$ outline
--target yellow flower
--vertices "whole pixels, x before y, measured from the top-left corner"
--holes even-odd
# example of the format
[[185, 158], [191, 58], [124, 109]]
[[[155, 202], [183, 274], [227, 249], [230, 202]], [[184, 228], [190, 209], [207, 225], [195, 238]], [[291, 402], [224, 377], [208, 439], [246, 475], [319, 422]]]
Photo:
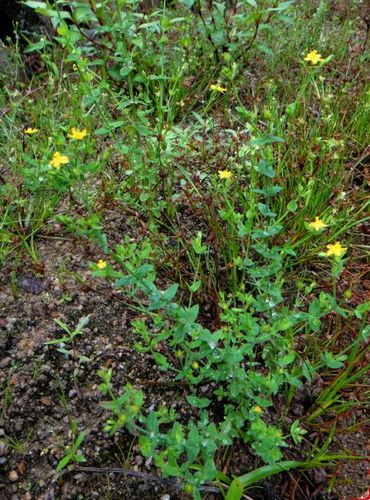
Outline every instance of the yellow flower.
[[125, 424], [127, 420], [127, 416], [125, 414], [121, 414], [123, 415], [120, 415], [118, 419], [121, 424]]
[[324, 60], [321, 55], [316, 50], [312, 50], [312, 51], [308, 53], [304, 59], [305, 61], [310, 62], [311, 62], [312, 65], [316, 65], [318, 63], [323, 61]]
[[196, 371], [199, 367], [199, 363], [196, 361], [195, 360], [192, 364], [192, 366]]
[[61, 165], [68, 164], [69, 162], [69, 158], [66, 156], [61, 155], [59, 152], [55, 152], [51, 161], [50, 162], [51, 167], [60, 168]]
[[253, 407], [252, 410], [253, 412], [258, 413], [263, 413], [263, 409], [258, 405], [257, 405]]
[[319, 231], [327, 226], [319, 217], [315, 217], [315, 219], [314, 221], [309, 223], [309, 226], [315, 230], [315, 231]]
[[35, 128], [30, 128], [30, 127], [26, 129], [25, 128], [24, 133], [27, 134], [31, 135], [37, 133], [39, 129]]
[[227, 90], [228, 89], [221, 86], [218, 84], [211, 84], [210, 87], [211, 90], [216, 91], [221, 93], [225, 93]]
[[230, 179], [233, 175], [233, 173], [231, 171], [227, 170], [219, 170], [218, 173], [220, 179]]
[[74, 139], [78, 140], [82, 140], [86, 135], [87, 134], [87, 130], [86, 128], [81, 131], [80, 131], [74, 127], [72, 127], [71, 130], [71, 134], [68, 134], [68, 137]]
[[334, 256], [339, 257], [343, 256], [346, 252], [347, 251], [347, 247], [342, 247], [341, 243], [339, 242], [334, 243], [336, 244], [329, 244], [327, 245], [327, 249], [328, 249], [326, 253], [327, 256]]
[[97, 267], [102, 270], [106, 268], [107, 266], [107, 262], [104, 260], [100, 259], [97, 264]]

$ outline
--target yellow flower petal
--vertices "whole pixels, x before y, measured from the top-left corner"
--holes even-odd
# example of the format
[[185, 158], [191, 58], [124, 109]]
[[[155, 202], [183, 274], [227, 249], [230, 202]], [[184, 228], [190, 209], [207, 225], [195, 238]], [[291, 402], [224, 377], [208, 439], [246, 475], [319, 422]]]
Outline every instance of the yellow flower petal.
[[326, 225], [323, 220], [321, 220], [318, 216], [317, 218], [316, 216], [314, 221], [309, 223], [309, 226], [316, 231], [319, 231], [324, 228], [327, 227], [327, 223]]
[[346, 252], [348, 248], [346, 247], [342, 247], [341, 243], [340, 242], [336, 242], [336, 243], [327, 245], [327, 249], [328, 249], [326, 253], [327, 256], [334, 256], [339, 257], [343, 256]]
[[71, 128], [71, 133], [67, 136], [72, 139], [81, 140], [85, 137], [87, 133], [87, 129], [86, 128], [82, 130], [81, 131], [74, 127]]
[[218, 84], [211, 84], [210, 87], [211, 90], [216, 91], [221, 93], [225, 93], [227, 90], [228, 89], [221, 86]]
[[227, 170], [219, 170], [218, 173], [220, 179], [232, 179], [230, 178], [234, 175], [233, 174], [231, 171]]
[[313, 50], [307, 54], [304, 59], [305, 61], [310, 62], [311, 62], [312, 65], [316, 65], [318, 63], [323, 61], [324, 60], [321, 55], [315, 50]]
[[107, 262], [105, 260], [101, 259], [100, 259], [97, 264], [97, 267], [102, 270], [103, 268], [104, 270], [107, 266]]
[[30, 128], [30, 127], [24, 130], [25, 135], [26, 134], [31, 135], [37, 133], [39, 129], [35, 128]]
[[263, 413], [263, 409], [258, 405], [257, 405], [253, 407], [252, 410], [253, 412], [258, 413]]
[[50, 160], [50, 165], [55, 168], [60, 168], [61, 165], [70, 163], [69, 162], [69, 158], [66, 156], [62, 155], [58, 152], [55, 152], [51, 161]]

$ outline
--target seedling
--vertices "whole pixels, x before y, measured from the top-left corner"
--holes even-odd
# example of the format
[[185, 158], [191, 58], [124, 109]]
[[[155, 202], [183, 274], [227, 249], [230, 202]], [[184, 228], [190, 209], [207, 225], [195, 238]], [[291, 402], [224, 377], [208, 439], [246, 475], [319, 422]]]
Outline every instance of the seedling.
[[[57, 350], [63, 354], [69, 356], [73, 353], [74, 349], [74, 340], [77, 336], [82, 334], [84, 328], [88, 323], [90, 319], [90, 315], [81, 318], [77, 326], [73, 331], [64, 323], [61, 320], [57, 319], [55, 321], [66, 334], [65, 336], [46, 342], [46, 345], [59, 345]], [[64, 347], [68, 344], [71, 344], [71, 349]], [[82, 360], [86, 361], [88, 359], [84, 355]]]
[[77, 424], [74, 419], [71, 426], [71, 430], [73, 439], [73, 443], [71, 447], [65, 447], [65, 455], [60, 461], [57, 466], [57, 471], [61, 471], [71, 462], [77, 463], [75, 464], [86, 462], [86, 459], [79, 449], [84, 440], [86, 436], [86, 433], [82, 431], [77, 436]]

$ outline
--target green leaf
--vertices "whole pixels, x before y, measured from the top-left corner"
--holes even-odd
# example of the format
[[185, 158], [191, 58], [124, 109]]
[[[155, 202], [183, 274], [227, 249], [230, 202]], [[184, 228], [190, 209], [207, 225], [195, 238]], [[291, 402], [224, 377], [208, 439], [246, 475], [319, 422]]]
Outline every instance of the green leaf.
[[265, 10], [268, 12], [281, 12], [287, 9], [292, 6], [295, 0], [288, 0], [281, 3], [276, 7], [272, 7]]
[[57, 466], [57, 471], [59, 471], [66, 467], [71, 460], [73, 455], [69, 454], [67, 455], [61, 459]]
[[162, 354], [157, 352], [153, 352], [152, 354], [155, 361], [158, 366], [163, 370], [167, 370], [169, 366], [168, 363], [167, 358], [163, 355]]
[[96, 135], [106, 135], [113, 131], [114, 130], [122, 126], [125, 122], [124, 120], [119, 120], [117, 121], [109, 122], [107, 127], [106, 128], [104, 127], [97, 129], [95, 132]]
[[85, 457], [85, 456], [80, 453], [77, 453], [75, 457], [75, 461], [78, 463], [83, 463], [87, 461]]
[[370, 325], [366, 325], [360, 332], [361, 338], [366, 342], [367, 342], [370, 336]]
[[213, 41], [216, 46], [224, 46], [227, 40], [227, 35], [226, 30], [222, 29], [216, 29], [218, 30], [214, 30], [211, 35]]
[[366, 301], [368, 302], [363, 303], [356, 307], [355, 312], [356, 317], [360, 319], [365, 318], [370, 310], [370, 301]]
[[90, 8], [91, 7], [81, 5], [76, 7], [75, 7], [73, 11], [73, 16], [74, 20], [78, 23], [85, 22], [90, 23], [88, 22], [93, 22], [97, 21], [96, 17]]
[[172, 428], [168, 434], [168, 443], [170, 448], [174, 445], [176, 446], [184, 443], [184, 431], [183, 426], [179, 422], [175, 422]]
[[266, 217], [274, 217], [277, 215], [276, 213], [271, 211], [266, 205], [262, 203], [258, 203], [258, 208], [261, 213]]
[[11, 233], [7, 232], [4, 230], [0, 229], [0, 242], [5, 243], [7, 243], [11, 241], [13, 237], [13, 235]]
[[186, 399], [188, 403], [192, 406], [196, 408], [205, 408], [209, 406], [210, 402], [211, 401], [207, 398], [199, 398], [193, 395], [194, 396], [186, 396]]
[[165, 301], [169, 302], [173, 300], [177, 292], [179, 284], [174, 284], [167, 289], [167, 290], [162, 293], [162, 297]]
[[288, 211], [293, 212], [295, 212], [297, 210], [298, 206], [297, 202], [295, 200], [291, 200], [288, 204], [287, 207]]
[[294, 360], [296, 356], [295, 352], [293, 351], [280, 358], [279, 362], [280, 366], [286, 366], [292, 363]]
[[148, 437], [141, 435], [139, 438], [139, 444], [141, 453], [146, 457], [148, 457], [152, 456], [154, 447], [153, 443]]
[[281, 191], [283, 190], [283, 188], [279, 186], [269, 186], [264, 189], [252, 189], [252, 192], [258, 193], [263, 195], [266, 197], [271, 197], [277, 194]]
[[79, 435], [74, 445], [74, 449], [76, 449], [77, 450], [81, 445], [85, 438], [86, 434], [86, 433], [82, 431]]
[[334, 356], [332, 353], [328, 352], [324, 352], [321, 356], [321, 358], [324, 364], [328, 367], [333, 369], [337, 369], [342, 367], [343, 365], [343, 361], [347, 360], [347, 355], [340, 355]]
[[198, 455], [200, 448], [201, 437], [198, 430], [194, 424], [191, 421], [189, 424], [189, 431], [185, 447], [189, 462], [191, 463], [195, 460]]
[[207, 246], [203, 245], [202, 244], [202, 232], [200, 231], [198, 231], [196, 238], [191, 241], [191, 244], [194, 251], [197, 255], [201, 255], [207, 252]]
[[251, 142], [252, 145], [262, 145], [274, 143], [277, 142], [282, 143], [286, 142], [283, 139], [276, 136], [270, 135], [268, 135], [266, 136], [254, 139]]
[[274, 464], [261, 467], [244, 475], [239, 477], [238, 479], [243, 486], [246, 487], [271, 476], [282, 472], [287, 471], [293, 468], [298, 468], [304, 464], [304, 462], [294, 461], [284, 461]]
[[57, 20], [61, 18], [67, 19], [65, 18], [71, 19], [71, 16], [69, 12], [61, 10], [57, 11], [49, 8], [46, 2], [30, 0], [26, 0], [23, 4], [33, 9], [38, 13], [47, 17], [53, 18]]
[[91, 314], [86, 316], [82, 317], [78, 323], [78, 324], [74, 332], [73, 332], [75, 335], [80, 333], [85, 326], [89, 323]]
[[192, 8], [195, 3], [196, 0], [179, 0], [179, 4], [180, 3], [184, 5], [190, 9]]
[[226, 496], [226, 500], [240, 500], [242, 497], [244, 489], [243, 485], [240, 481], [239, 478], [235, 478], [232, 482]]
[[96, 88], [89, 91], [91, 92], [89, 94], [84, 96], [82, 101], [84, 109], [85, 108], [90, 106], [93, 104], [95, 104], [101, 95], [102, 93], [102, 89], [99, 87]]
[[271, 178], [275, 177], [275, 172], [271, 166], [264, 160], [260, 160], [258, 164], [255, 168], [255, 170], [256, 170], [263, 175], [268, 177]]
[[199, 280], [195, 281], [190, 287], [189, 285], [189, 290], [193, 293], [197, 292], [201, 285], [201, 280]]
[[252, 239], [267, 238], [271, 236], [278, 234], [282, 229], [284, 227], [278, 224], [274, 224], [274, 225], [266, 227], [265, 229], [257, 229], [253, 231], [252, 232]]
[[290, 432], [295, 443], [297, 444], [301, 443], [302, 439], [302, 436], [306, 434], [307, 432], [308, 431], [300, 427], [299, 426], [299, 420], [295, 420], [297, 421], [294, 421], [292, 425], [291, 424]]
[[48, 40], [44, 39], [39, 41], [35, 43], [29, 43], [26, 48], [25, 51], [26, 53], [30, 53], [36, 51], [38, 51], [46, 47], [47, 46], [52, 45]]
[[46, 3], [47, 2], [28, 0], [27, 0], [23, 2], [23, 4], [33, 9], [39, 9], [39, 8], [43, 9], [47, 9], [48, 7]]
[[316, 372], [308, 360], [304, 360], [302, 366], [302, 373], [303, 375], [310, 384], [312, 381], [312, 377], [311, 375]]
[[146, 427], [149, 432], [158, 433], [159, 431], [159, 426], [157, 417], [155, 413], [155, 412], [151, 411], [146, 419]]
[[255, 43], [257, 44], [255, 45], [257, 49], [266, 54], [272, 56], [274, 55], [274, 53], [272, 49], [266, 45], [260, 42], [259, 43]]
[[199, 306], [200, 305], [196, 304], [190, 308], [186, 307], [187, 308], [182, 308], [181, 313], [182, 311], [182, 317], [181, 319], [187, 324], [193, 324], [196, 320], [198, 316], [199, 312]]

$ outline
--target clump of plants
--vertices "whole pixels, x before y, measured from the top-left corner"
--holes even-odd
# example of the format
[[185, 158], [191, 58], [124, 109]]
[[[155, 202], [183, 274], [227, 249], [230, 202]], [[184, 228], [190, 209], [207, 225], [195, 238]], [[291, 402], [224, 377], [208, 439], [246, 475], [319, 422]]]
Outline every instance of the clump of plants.
[[[147, 320], [137, 320], [133, 325], [140, 339], [136, 348], [152, 355], [161, 370], [172, 373], [175, 379], [187, 384], [191, 393], [186, 399], [198, 416], [187, 423], [181, 422], [172, 410], [162, 407], [147, 413], [144, 408], [144, 394], [128, 385], [122, 395], [114, 394], [111, 370], [98, 372], [103, 381], [99, 389], [110, 397], [110, 401], [102, 404], [114, 414], [104, 428], [112, 434], [124, 426], [139, 436], [140, 450], [147, 457], [152, 457], [164, 476], [180, 477], [198, 498], [197, 486], [219, 478], [214, 458], [218, 450], [232, 445], [237, 440], [242, 440], [266, 463], [273, 466], [283, 459], [283, 450], [291, 439], [298, 445], [306, 432], [297, 419], [287, 426], [282, 414], [274, 425], [265, 419], [276, 395], [284, 390], [290, 395], [306, 381], [310, 383], [315, 375], [324, 368], [341, 368], [348, 357], [348, 350], [338, 353], [324, 352], [315, 360], [303, 359], [295, 347], [298, 338], [308, 340], [320, 330], [322, 319], [333, 312], [345, 318], [352, 314], [363, 318], [363, 306], [354, 311], [343, 308], [332, 294], [322, 292], [310, 302], [284, 298], [284, 271], [296, 254], [289, 245], [278, 246], [276, 239], [283, 227], [277, 223], [276, 216], [270, 209], [272, 199], [281, 189], [273, 180], [275, 175], [271, 164], [262, 160], [255, 168], [258, 173], [254, 184], [261, 200], [245, 214], [238, 213], [230, 206], [228, 220], [236, 220], [238, 232], [232, 236], [242, 247], [245, 236], [249, 238], [248, 249], [244, 248], [243, 255], [230, 262], [231, 274], [240, 279], [235, 290], [235, 282], [231, 281], [233, 293], [219, 289], [220, 327], [212, 330], [202, 324], [200, 306], [193, 303], [193, 295], [201, 285], [197, 275], [189, 288], [190, 294], [187, 306], [174, 300], [179, 287], [175, 283], [165, 290], [158, 288], [150, 243], [146, 241], [140, 250], [135, 243], [120, 244], [111, 256], [124, 271], [117, 271], [105, 262], [103, 269], [93, 271], [96, 276], [114, 280], [116, 286], [128, 288], [131, 298], [145, 297], [145, 306], [141, 306], [147, 316]], [[334, 283], [343, 264], [343, 257], [347, 249], [338, 242], [330, 245], [323, 255], [333, 259], [332, 275]], [[210, 251], [202, 242], [202, 234], [192, 240], [192, 250], [200, 258]], [[367, 335], [363, 325], [349, 356], [354, 359]], [[325, 224], [317, 217], [311, 224], [313, 231], [324, 230]], [[198, 388], [207, 383], [213, 388], [208, 398]], [[254, 224], [254, 208], [262, 215], [258, 228]], [[220, 174], [221, 182], [230, 182], [224, 170]], [[218, 400], [217, 413], [211, 407]]]
[[[338, 44], [321, 28], [329, 4], [323, 1], [313, 15], [305, 5], [311, 28], [293, 1], [257, 0], [226, 2], [187, 0], [146, 9], [139, 0], [27, 1], [23, 3], [49, 19], [55, 35], [27, 41], [26, 53], [38, 53], [45, 70], [47, 104], [57, 108], [56, 116], [36, 107], [30, 97], [19, 111], [17, 89], [8, 92], [9, 110], [1, 130], [13, 182], [0, 183], [0, 255], [6, 257], [23, 246], [37, 262], [36, 236], [50, 222], [61, 224], [66, 232], [98, 243], [104, 254], [91, 268], [94, 276], [106, 280], [127, 298], [138, 315], [132, 322], [136, 350], [149, 356], [166, 376], [188, 388], [185, 405], [189, 420], [163, 405], [148, 410], [144, 392], [129, 384], [119, 392], [111, 369], [98, 370], [104, 408], [111, 413], [103, 426], [110, 436], [124, 428], [138, 438], [141, 453], [152, 460], [163, 476], [177, 478], [179, 487], [198, 499], [205, 484], [215, 482], [228, 500], [239, 499], [248, 485], [285, 470], [331, 465], [348, 456], [328, 452], [334, 431], [314, 442], [306, 458], [287, 460], [306, 439], [311, 423], [329, 411], [344, 413], [352, 404], [342, 400], [341, 390], [362, 378], [369, 367], [367, 362], [369, 329], [366, 323], [370, 303], [351, 302], [353, 282], [341, 280], [349, 265], [365, 256], [361, 233], [369, 203], [363, 188], [365, 175], [358, 172], [366, 159], [366, 125], [370, 108], [368, 91], [358, 92], [356, 81], [337, 89], [338, 67], [346, 48], [341, 44], [354, 27], [341, 24]], [[240, 442], [264, 464], [236, 479], [219, 470], [218, 456]], [[301, 418], [288, 418], [296, 393], [325, 373], [334, 375]], [[119, 209], [133, 233], [118, 236], [120, 244], [112, 245], [105, 233], [106, 207]], [[72, 444], [57, 469], [86, 460], [79, 450], [89, 437], [72, 422]], [[51, 341], [65, 357], [74, 353], [74, 340], [90, 318], [85, 316], [73, 331], [57, 319], [66, 336]], [[348, 324], [353, 325], [351, 339], [336, 343]], [[358, 52], [356, 79], [362, 75], [365, 56]], [[322, 331], [329, 326], [334, 333], [326, 338]]]

